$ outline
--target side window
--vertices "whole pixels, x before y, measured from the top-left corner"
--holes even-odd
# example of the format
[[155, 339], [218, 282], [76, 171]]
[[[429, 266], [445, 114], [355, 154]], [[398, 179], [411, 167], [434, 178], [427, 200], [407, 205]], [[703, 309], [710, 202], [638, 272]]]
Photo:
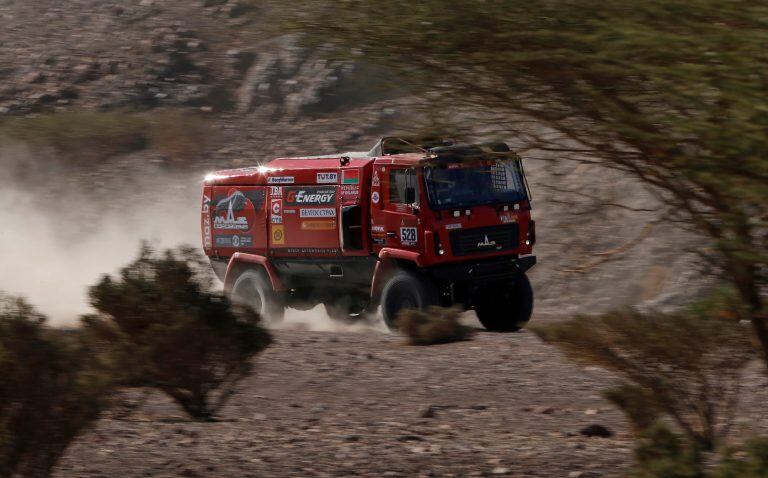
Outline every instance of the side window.
[[413, 169], [394, 169], [390, 171], [389, 192], [389, 202], [395, 204], [406, 204], [406, 189], [409, 187], [415, 188], [417, 184], [415, 170]]

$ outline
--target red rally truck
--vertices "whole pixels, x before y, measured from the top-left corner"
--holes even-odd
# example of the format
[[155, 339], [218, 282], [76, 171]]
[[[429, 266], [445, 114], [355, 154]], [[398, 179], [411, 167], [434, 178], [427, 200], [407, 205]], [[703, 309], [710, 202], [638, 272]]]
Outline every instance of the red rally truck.
[[475, 311], [480, 323], [492, 331], [516, 331], [527, 323], [533, 310], [533, 291], [525, 272], [534, 265], [535, 226], [531, 216], [531, 200], [521, 160], [504, 142], [461, 145], [446, 142], [418, 145], [401, 138], [382, 138], [370, 152], [276, 159], [260, 166], [216, 172], [207, 176], [203, 188], [201, 219], [203, 248], [229, 296], [249, 304], [266, 318], [281, 319], [286, 306], [305, 311], [322, 303], [333, 318], [353, 318], [373, 312], [380, 306], [387, 326], [392, 327], [401, 309], [456, 305]]

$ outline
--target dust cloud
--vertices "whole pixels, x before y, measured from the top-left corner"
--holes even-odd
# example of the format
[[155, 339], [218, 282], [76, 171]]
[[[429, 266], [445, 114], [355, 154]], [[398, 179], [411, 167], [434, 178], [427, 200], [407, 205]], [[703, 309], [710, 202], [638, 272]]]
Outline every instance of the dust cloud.
[[142, 240], [147, 240], [157, 247], [171, 247], [181, 243], [194, 244], [197, 237], [197, 203], [161, 202], [163, 198], [144, 198], [149, 201], [161, 201], [150, 208], [138, 205], [109, 212], [105, 217], [97, 218], [77, 214], [77, 203], [85, 200], [74, 195], [52, 204], [42, 204], [33, 192], [4, 185], [0, 191], [0, 202], [6, 206], [0, 210], [0, 290], [13, 295], [21, 295], [49, 317], [51, 325], [66, 326], [75, 325], [80, 314], [91, 312], [87, 302], [87, 288], [92, 285], [105, 273], [113, 273], [136, 257]]
[[[142, 241], [148, 241], [155, 249], [183, 245], [199, 246], [199, 207], [202, 172], [180, 174], [165, 172], [145, 164], [140, 168], [125, 168], [96, 173], [63, 167], [53, 158], [30, 153], [22, 148], [1, 145], [0, 150], [0, 174], [4, 180], [0, 187], [0, 278], [0, 292], [22, 296], [46, 315], [53, 326], [75, 326], [80, 315], [93, 312], [88, 302], [87, 291], [103, 274], [112, 274], [136, 258]], [[287, 308], [285, 319], [277, 324], [268, 324], [270, 328], [338, 332], [387, 332], [380, 319], [354, 323], [339, 322], [328, 317], [321, 305], [307, 312]]]

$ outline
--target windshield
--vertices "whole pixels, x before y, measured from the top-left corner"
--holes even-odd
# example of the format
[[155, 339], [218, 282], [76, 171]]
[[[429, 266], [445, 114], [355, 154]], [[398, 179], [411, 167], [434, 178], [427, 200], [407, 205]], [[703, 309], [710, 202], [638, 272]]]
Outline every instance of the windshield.
[[436, 209], [458, 207], [464, 207], [484, 204], [503, 203], [510, 203], [528, 199], [520, 159], [495, 159], [491, 160], [476, 161], [469, 163], [452, 163], [426, 167], [424, 174], [430, 202], [432, 207]]

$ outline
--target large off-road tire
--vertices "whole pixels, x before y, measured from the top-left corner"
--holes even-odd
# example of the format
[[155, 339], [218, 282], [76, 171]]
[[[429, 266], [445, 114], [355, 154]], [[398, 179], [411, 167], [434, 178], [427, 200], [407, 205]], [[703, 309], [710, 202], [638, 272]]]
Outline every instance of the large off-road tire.
[[412, 309], [422, 310], [438, 303], [439, 295], [436, 287], [430, 280], [412, 271], [400, 271], [391, 276], [384, 286], [381, 297], [382, 314], [386, 325], [391, 331], [396, 328], [395, 323], [401, 310]]
[[533, 311], [533, 291], [527, 276], [522, 275], [506, 287], [489, 291], [477, 298], [475, 304], [475, 311], [478, 319], [487, 330], [497, 332], [513, 332], [518, 331], [524, 327], [530, 319]]
[[285, 308], [283, 303], [280, 299], [278, 294], [274, 290], [270, 282], [263, 271], [249, 269], [242, 272], [235, 281], [232, 288], [232, 300], [249, 306], [268, 322], [278, 322], [282, 320], [284, 316]]

